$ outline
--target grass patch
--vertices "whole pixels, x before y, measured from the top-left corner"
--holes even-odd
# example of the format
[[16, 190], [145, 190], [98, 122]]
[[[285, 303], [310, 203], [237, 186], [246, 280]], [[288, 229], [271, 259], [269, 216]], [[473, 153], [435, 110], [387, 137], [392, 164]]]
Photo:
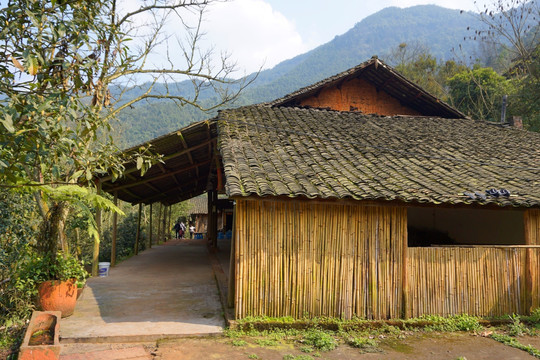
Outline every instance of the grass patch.
[[493, 339], [505, 345], [525, 351], [531, 355], [536, 357], [540, 359], [540, 351], [535, 348], [531, 345], [524, 345], [519, 342], [516, 338], [508, 335], [494, 333], [489, 336]]
[[279, 342], [273, 339], [265, 338], [262, 339], [258, 339], [254, 342], [260, 346], [267, 347], [277, 346]]
[[355, 348], [364, 349], [372, 349], [377, 347], [378, 345], [377, 341], [373, 339], [367, 338], [369, 337], [356, 336], [352, 336], [348, 338], [347, 337], [346, 343], [350, 346]]
[[337, 347], [338, 343], [334, 337], [328, 333], [324, 331], [316, 329], [314, 329], [307, 332], [303, 337], [303, 343], [312, 346], [317, 349], [323, 351], [329, 351], [334, 349]]
[[248, 343], [244, 340], [240, 339], [236, 339], [232, 341], [232, 345], [237, 347], [246, 346]]
[[509, 316], [511, 322], [508, 326], [508, 335], [515, 337], [522, 336], [526, 334], [529, 334], [530, 332], [526, 325], [521, 322], [521, 319], [519, 315], [514, 314]]
[[309, 355], [300, 355], [296, 356], [291, 354], [286, 354], [288, 355], [284, 355], [283, 360], [313, 360], [313, 357]]

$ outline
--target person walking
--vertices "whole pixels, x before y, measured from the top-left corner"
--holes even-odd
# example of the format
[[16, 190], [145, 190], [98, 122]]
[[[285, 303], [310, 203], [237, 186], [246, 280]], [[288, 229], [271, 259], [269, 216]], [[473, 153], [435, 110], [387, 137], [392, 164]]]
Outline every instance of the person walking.
[[179, 222], [177, 221], [175, 225], [174, 224], [174, 228], [176, 235], [176, 239], [179, 239], [180, 231], [181, 227]]
[[193, 223], [189, 226], [190, 236], [191, 237], [189, 238], [194, 239], [194, 237], [195, 227]]
[[186, 229], [186, 225], [182, 222], [181, 221], [179, 225], [180, 227], [180, 238], [184, 238], [184, 236]]

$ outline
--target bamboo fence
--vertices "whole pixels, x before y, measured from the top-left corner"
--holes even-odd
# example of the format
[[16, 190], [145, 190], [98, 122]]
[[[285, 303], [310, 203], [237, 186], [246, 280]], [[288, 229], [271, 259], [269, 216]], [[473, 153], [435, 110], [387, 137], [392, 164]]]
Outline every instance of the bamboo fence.
[[402, 299], [401, 286], [402, 238], [406, 236], [406, 211], [402, 208], [319, 204], [306, 201], [262, 201], [236, 200], [235, 274], [235, 306], [237, 318], [260, 315], [273, 316], [331, 316], [349, 318], [356, 316], [373, 319], [399, 317]]
[[408, 248], [409, 297], [407, 313], [414, 317], [426, 314], [450, 315], [465, 313], [471, 315], [495, 316], [512, 313], [523, 313], [525, 309], [525, 254], [528, 249], [520, 248], [412, 248]]
[[[330, 316], [348, 319], [354, 316], [369, 319], [384, 319], [432, 314], [447, 315], [463, 313], [474, 315], [501, 315], [511, 313], [525, 313], [540, 305], [539, 266], [540, 248], [528, 247], [455, 247], [411, 248], [407, 247], [407, 215], [404, 207], [374, 206], [306, 201], [288, 201], [237, 199], [235, 219], [235, 282], [235, 318], [250, 316], [291, 316], [295, 318], [306, 316]], [[524, 215], [527, 245], [540, 245], [540, 210], [527, 210]]]

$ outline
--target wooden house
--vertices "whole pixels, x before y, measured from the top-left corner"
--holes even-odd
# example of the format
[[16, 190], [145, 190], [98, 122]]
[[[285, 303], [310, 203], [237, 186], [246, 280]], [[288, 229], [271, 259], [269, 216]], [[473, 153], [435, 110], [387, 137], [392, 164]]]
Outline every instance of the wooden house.
[[[102, 188], [132, 203], [175, 202], [209, 190], [209, 204], [219, 190], [235, 201], [230, 293], [237, 318], [253, 315], [301, 317], [305, 315], [382, 319], [437, 314], [499, 315], [513, 313], [523, 314], [540, 305], [540, 135], [502, 125], [467, 119], [464, 115], [411, 83], [378, 59], [374, 58], [354, 68], [270, 103], [221, 111], [216, 118], [181, 129], [182, 144], [176, 132], [152, 141], [154, 148], [164, 154], [164, 168], [151, 168], [142, 178], [135, 173], [114, 183], [105, 177]], [[168, 194], [160, 195], [159, 189], [167, 189]]]
[[[195, 225], [195, 233], [206, 234], [208, 225], [208, 200], [206, 195], [200, 195], [189, 200], [190, 205], [189, 216], [189, 221]], [[228, 200], [227, 196], [218, 194], [217, 217], [217, 229], [225, 232], [232, 229], [233, 223], [233, 206], [232, 201]]]

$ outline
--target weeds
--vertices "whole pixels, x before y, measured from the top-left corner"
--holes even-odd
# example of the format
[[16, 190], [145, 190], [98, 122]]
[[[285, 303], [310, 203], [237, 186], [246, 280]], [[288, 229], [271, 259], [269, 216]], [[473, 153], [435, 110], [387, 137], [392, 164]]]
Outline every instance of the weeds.
[[313, 360], [313, 357], [309, 355], [301, 355], [295, 356], [291, 354], [288, 354], [283, 357], [283, 360]]
[[512, 336], [513, 337], [523, 336], [524, 334], [528, 332], [528, 330], [526, 326], [521, 322], [521, 319], [519, 315], [514, 314], [509, 316], [509, 317], [512, 322], [508, 327], [508, 335]]
[[369, 349], [376, 348], [378, 344], [376, 340], [368, 338], [369, 337], [355, 336], [350, 336], [346, 341], [346, 343], [350, 346], [361, 349]]
[[540, 359], [540, 351], [530, 345], [524, 345], [519, 342], [515, 338], [508, 335], [494, 333], [489, 336], [493, 339], [505, 345], [509, 346], [525, 351], [531, 355], [536, 357]]
[[246, 341], [239, 339], [235, 340], [233, 340], [232, 343], [233, 346], [241, 347], [242, 346], [246, 346], [248, 343]]
[[423, 316], [418, 319], [422, 320], [426, 320], [432, 323], [424, 328], [429, 331], [474, 331], [479, 331], [482, 327], [479, 322], [480, 318], [473, 316], [464, 314], [447, 317], [444, 317], [436, 315], [429, 315]]
[[276, 340], [264, 338], [262, 339], [257, 339], [255, 342], [260, 346], [277, 346], [278, 344], [278, 342]]
[[328, 351], [332, 350], [336, 348], [338, 343], [335, 338], [326, 332], [316, 329], [314, 329], [309, 331], [304, 335], [303, 342], [308, 345], [310, 345], [319, 350], [324, 351]]

